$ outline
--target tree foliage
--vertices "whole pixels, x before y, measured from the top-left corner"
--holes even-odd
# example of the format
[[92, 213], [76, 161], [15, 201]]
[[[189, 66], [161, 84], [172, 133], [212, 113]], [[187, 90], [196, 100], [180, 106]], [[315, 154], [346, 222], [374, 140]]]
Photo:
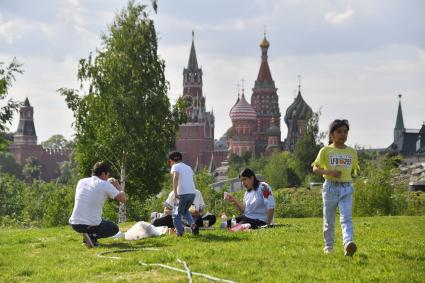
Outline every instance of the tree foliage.
[[311, 178], [316, 178], [312, 173], [311, 164], [315, 159], [320, 149], [324, 145], [320, 142], [324, 135], [319, 132], [319, 122], [320, 112], [318, 113], [313, 113], [312, 117], [308, 121], [307, 125], [306, 130], [302, 138], [296, 143], [294, 152], [295, 170], [297, 175], [299, 176], [300, 180], [304, 180], [307, 175]]
[[0, 152], [0, 174], [5, 173], [7, 173], [13, 175], [18, 178], [21, 176], [21, 172], [22, 172], [21, 166], [17, 163], [15, 158], [13, 154], [7, 151], [2, 152], [1, 150]]
[[43, 168], [43, 167], [39, 159], [35, 157], [31, 156], [25, 160], [25, 163], [22, 170], [23, 175], [25, 179], [30, 181], [34, 179], [36, 179], [41, 180], [41, 176]]
[[46, 149], [72, 149], [73, 147], [73, 143], [72, 141], [68, 141], [64, 136], [60, 134], [57, 134], [50, 137], [50, 138], [45, 141], [41, 142], [42, 147]]
[[80, 60], [78, 74], [81, 85], [88, 90], [85, 95], [80, 96], [77, 90], [62, 89], [58, 91], [64, 96], [69, 108], [73, 111], [75, 119], [74, 125], [76, 134], [76, 157], [82, 175], [88, 175], [93, 164], [99, 160], [107, 161], [112, 165], [113, 173], [118, 176], [132, 198], [144, 199], [148, 195], [159, 192], [165, 169], [165, 159], [169, 150], [174, 147], [178, 126], [184, 117], [179, 103], [172, 109], [167, 95], [168, 85], [164, 75], [164, 61], [159, 58], [157, 52], [157, 38], [153, 21], [149, 16], [144, 5], [140, 5], [130, 1], [127, 7], [118, 14], [106, 34], [102, 35], [102, 49], [97, 51], [96, 55]]
[[[0, 101], [1, 101], [7, 98], [9, 88], [12, 86], [12, 83], [15, 79], [15, 75], [23, 73], [22, 66], [18, 61], [14, 58], [11, 63], [6, 66], [3, 62], [0, 62]], [[10, 124], [12, 120], [14, 112], [18, 110], [20, 103], [12, 99], [8, 99], [5, 106], [0, 107], [0, 150], [4, 150], [7, 143], [5, 136], [5, 132], [7, 129], [7, 124]]]
[[264, 169], [264, 176], [266, 180], [273, 188], [278, 188], [295, 187], [301, 184], [300, 179], [296, 173], [294, 167], [295, 167], [294, 160], [289, 152], [277, 152], [270, 157]]
[[60, 163], [59, 164], [59, 176], [56, 180], [57, 183], [64, 184], [70, 184], [77, 183], [78, 179], [80, 179], [80, 175], [78, 169], [76, 158], [75, 151], [72, 151], [69, 157], [69, 160], [64, 161]]

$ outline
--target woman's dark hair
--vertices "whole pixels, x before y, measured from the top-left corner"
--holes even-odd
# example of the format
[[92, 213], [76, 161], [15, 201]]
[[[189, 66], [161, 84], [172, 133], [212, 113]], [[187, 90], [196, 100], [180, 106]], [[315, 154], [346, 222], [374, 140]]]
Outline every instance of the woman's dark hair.
[[239, 178], [244, 177], [251, 178], [249, 177], [254, 177], [254, 189], [257, 189], [258, 187], [260, 182], [259, 181], [256, 177], [254, 172], [250, 169], [248, 168], [246, 168], [240, 172], [239, 177]]
[[99, 177], [104, 171], [106, 175], [110, 170], [110, 166], [107, 163], [103, 162], [98, 162], [96, 163], [95, 163], [92, 169], [92, 176], [96, 176]]
[[329, 131], [328, 143], [329, 145], [332, 144], [333, 141], [332, 140], [331, 135], [334, 131], [343, 126], [346, 126], [348, 131], [349, 129], [349, 125], [348, 120], [344, 119], [336, 119], [330, 124]]

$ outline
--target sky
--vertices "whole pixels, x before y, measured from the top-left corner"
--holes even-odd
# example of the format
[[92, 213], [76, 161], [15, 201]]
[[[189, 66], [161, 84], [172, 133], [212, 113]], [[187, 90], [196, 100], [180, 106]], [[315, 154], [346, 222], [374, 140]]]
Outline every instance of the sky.
[[[216, 121], [215, 138], [222, 136], [231, 125], [229, 113], [237, 98], [239, 84], [244, 81], [245, 94], [249, 102], [260, 65], [261, 51], [259, 45], [265, 33], [269, 42], [269, 66], [276, 85], [282, 117], [282, 140], [287, 136], [287, 128], [283, 120], [286, 110], [293, 101], [298, 87], [298, 76], [301, 76], [301, 91], [304, 99], [314, 112], [321, 111], [319, 129], [324, 132], [333, 119], [344, 118], [350, 121], [348, 144], [374, 148], [388, 147], [392, 142], [398, 104], [398, 94], [401, 94], [405, 128], [419, 129], [425, 120], [425, 0], [360, 0], [356, 1], [334, 0], [216, 0], [212, 1], [182, 0], [158, 0], [158, 14], [152, 13], [159, 39], [159, 54], [166, 64], [166, 78], [170, 83], [169, 97], [172, 103], [182, 94], [182, 72], [188, 61], [193, 29], [198, 62], [202, 68], [207, 110], [213, 109]], [[127, 6], [127, 1], [113, 0], [68, 0], [60, 1], [0, 0], [0, 62], [9, 63], [15, 57], [23, 64], [24, 74], [18, 75], [7, 97], [23, 101], [27, 96], [34, 109], [34, 120], [39, 143], [56, 134], [61, 134], [68, 138], [73, 136], [73, 117], [64, 100], [57, 92], [58, 87], [79, 88], [77, 77], [78, 61], [101, 47], [101, 36], [113, 21], [116, 13]], [[9, 129], [16, 132], [18, 122], [18, 114]], [[151, 1], [137, 1], [150, 6]]]

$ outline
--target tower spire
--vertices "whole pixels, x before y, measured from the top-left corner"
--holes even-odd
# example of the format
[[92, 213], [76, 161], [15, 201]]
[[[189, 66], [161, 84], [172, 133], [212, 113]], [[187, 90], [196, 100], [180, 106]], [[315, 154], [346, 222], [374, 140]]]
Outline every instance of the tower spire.
[[33, 113], [33, 108], [30, 104], [28, 97], [27, 96], [23, 105], [19, 110], [20, 114], [20, 118], [17, 130], [14, 135], [14, 144], [33, 144], [33, 145], [37, 144], [37, 138], [34, 124]]
[[298, 93], [301, 93], [300, 88], [301, 90], [301, 75], [298, 75]]
[[404, 129], [404, 124], [402, 112], [401, 103], [402, 94], [400, 94], [398, 95], [399, 99], [399, 102], [397, 115], [395, 129]]
[[198, 66], [196, 54], [194, 43], [194, 32], [192, 29], [192, 41], [190, 53], [188, 64], [188, 69], [195, 70], [193, 69], [198, 69]]

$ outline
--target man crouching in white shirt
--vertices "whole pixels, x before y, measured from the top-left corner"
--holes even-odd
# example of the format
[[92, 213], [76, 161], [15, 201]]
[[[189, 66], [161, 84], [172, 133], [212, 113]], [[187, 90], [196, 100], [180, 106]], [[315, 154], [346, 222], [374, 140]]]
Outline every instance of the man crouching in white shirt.
[[71, 216], [69, 222], [74, 230], [83, 234], [83, 241], [88, 248], [98, 246], [97, 239], [113, 236], [119, 232], [119, 227], [113, 221], [102, 220], [102, 211], [104, 203], [108, 198], [117, 200], [122, 203], [126, 203], [126, 195], [118, 181], [112, 178], [108, 181], [110, 168], [108, 164], [101, 162], [97, 162], [92, 169], [92, 177], [80, 179], [76, 188], [74, 209]]

